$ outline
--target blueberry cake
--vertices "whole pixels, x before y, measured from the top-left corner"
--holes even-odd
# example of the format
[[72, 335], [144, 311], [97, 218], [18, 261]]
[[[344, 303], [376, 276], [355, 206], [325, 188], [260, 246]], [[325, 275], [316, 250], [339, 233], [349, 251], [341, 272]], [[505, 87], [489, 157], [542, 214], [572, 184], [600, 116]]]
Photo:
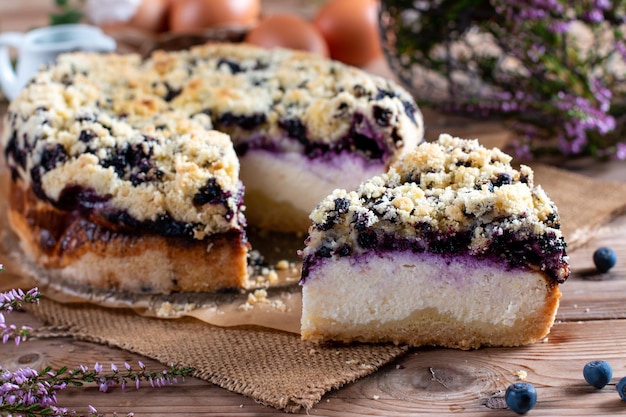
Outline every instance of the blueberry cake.
[[540, 186], [533, 183], [533, 170], [523, 165], [517, 170], [511, 167], [509, 156], [497, 149], [486, 149], [476, 141], [441, 135], [437, 141], [423, 144], [393, 164], [386, 173], [363, 182], [356, 191], [336, 190], [322, 201], [311, 214], [312, 224], [302, 255], [304, 259], [301, 283], [303, 293], [302, 338], [312, 340], [360, 341], [371, 342], [389, 341], [416, 346], [431, 345], [467, 349], [485, 346], [516, 346], [531, 343], [545, 337], [553, 324], [560, 294], [558, 285], [568, 279], [569, 267], [557, 209]]
[[241, 178], [246, 188], [245, 201], [248, 223], [268, 230], [305, 233], [310, 223], [308, 215], [318, 202], [336, 188], [354, 188], [366, 179], [384, 172], [391, 161], [416, 146], [423, 136], [422, 116], [411, 96], [391, 81], [368, 74], [358, 69], [308, 53], [276, 49], [269, 51], [245, 45], [207, 45], [178, 54], [157, 53], [150, 64], [171, 74], [162, 93], [170, 98], [171, 105], [190, 114], [207, 114], [212, 119], [213, 127], [230, 135], [241, 163]]
[[422, 133], [421, 115], [408, 94], [389, 82], [315, 55], [284, 50], [269, 51], [244, 45], [214, 44], [176, 52], [157, 52], [144, 61], [137, 55], [71, 53], [61, 56], [57, 63], [39, 73], [9, 107], [2, 141], [11, 179], [9, 219], [26, 254], [61, 280], [93, 287], [143, 293], [206, 292], [247, 286], [246, 258], [248, 249], [243, 211], [259, 225], [278, 230], [306, 230], [308, 211], [337, 185], [348, 187], [377, 172], [382, 172], [393, 159], [415, 146]]

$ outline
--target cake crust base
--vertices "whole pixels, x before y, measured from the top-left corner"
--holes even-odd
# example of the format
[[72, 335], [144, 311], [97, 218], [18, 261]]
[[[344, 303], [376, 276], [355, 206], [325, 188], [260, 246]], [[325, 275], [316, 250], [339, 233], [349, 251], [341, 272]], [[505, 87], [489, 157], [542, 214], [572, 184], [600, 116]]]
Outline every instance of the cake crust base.
[[175, 292], [211, 292], [247, 286], [247, 251], [249, 246], [242, 232], [225, 233], [200, 240], [181, 237], [164, 237], [159, 235], [116, 232], [104, 228], [74, 213], [60, 211], [50, 204], [37, 199], [31, 189], [24, 187], [19, 181], [10, 185], [8, 217], [10, 226], [20, 239], [21, 248], [26, 256], [50, 272], [51, 279], [60, 280], [58, 284], [62, 287], [64, 282], [72, 286], [147, 294], [167, 294]]
[[484, 346], [520, 346], [540, 340], [548, 334], [553, 323], [559, 303], [560, 291], [543, 273], [518, 269], [508, 270], [494, 263], [483, 263], [468, 256], [456, 258], [430, 254], [388, 253], [355, 259], [343, 258], [329, 260], [317, 265], [303, 285], [303, 313], [301, 325], [302, 339], [315, 341], [368, 342], [391, 342], [416, 346], [437, 346], [465, 349], [478, 348]]

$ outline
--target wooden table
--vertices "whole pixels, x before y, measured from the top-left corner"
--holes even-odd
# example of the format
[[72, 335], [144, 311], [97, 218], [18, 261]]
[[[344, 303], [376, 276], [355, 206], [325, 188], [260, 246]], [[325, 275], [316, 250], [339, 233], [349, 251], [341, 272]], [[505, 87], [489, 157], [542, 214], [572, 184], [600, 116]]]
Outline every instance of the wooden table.
[[[626, 215], [607, 226], [585, 246], [570, 254], [573, 274], [562, 288], [563, 296], [556, 323], [547, 341], [523, 348], [496, 348], [465, 351], [428, 348], [415, 349], [372, 375], [328, 394], [308, 414], [316, 416], [377, 415], [391, 416], [412, 415], [514, 416], [510, 410], [497, 409], [498, 402], [488, 401], [525, 373], [538, 390], [538, 405], [529, 415], [551, 416], [615, 415], [626, 412], [626, 403], [620, 401], [615, 389], [616, 382], [626, 373]], [[118, 387], [105, 394], [99, 392], [97, 387], [69, 388], [59, 394], [59, 405], [85, 413], [89, 404], [95, 406], [102, 414], [134, 412], [136, 416], [188, 415], [283, 416], [283, 412], [257, 404], [252, 400], [195, 378], [187, 378], [183, 383], [158, 389], [145, 388], [123, 392]], [[156, 362], [129, 352], [65, 338], [30, 340], [17, 347], [12, 344], [1, 346], [0, 365], [6, 368], [21, 366], [39, 367], [84, 364], [92, 366], [97, 361], [103, 364], [143, 361], [151, 370], [163, 368]], [[20, 30], [44, 23], [52, 1], [23, 0], [19, 2], [2, 1], [0, 5], [0, 30]], [[609, 360], [615, 370], [612, 385], [602, 390], [591, 388], [582, 379], [582, 368], [586, 362], [595, 359]], [[449, 119], [427, 114], [432, 129], [471, 132], [483, 132], [491, 138], [506, 135], [497, 124], [451, 125]], [[616, 163], [600, 165], [587, 163], [573, 168], [590, 176], [601, 179], [626, 181], [626, 163]], [[619, 258], [617, 266], [607, 274], [600, 275], [593, 271], [592, 252], [603, 244], [615, 248]], [[26, 313], [15, 312], [9, 316], [12, 323], [39, 326], [38, 320]], [[294, 8], [305, 1], [264, 0], [265, 6], [279, 9], [282, 3]]]
[[[556, 416], [613, 415], [626, 411], [626, 403], [621, 402], [614, 388], [619, 378], [626, 375], [626, 215], [608, 225], [599, 235], [585, 246], [570, 254], [573, 274], [562, 288], [563, 296], [556, 322], [547, 341], [523, 348], [493, 348], [468, 351], [429, 348], [415, 349], [376, 373], [328, 394], [308, 414], [324, 416], [367, 415], [396, 416], [411, 414], [415, 416], [428, 415], [499, 416], [514, 415], [509, 410], [488, 409], [487, 401], [517, 379], [521, 370], [538, 389], [539, 403], [530, 415]], [[105, 413], [133, 411], [136, 416], [193, 415], [281, 416], [285, 413], [260, 405], [249, 399], [195, 378], [187, 378], [183, 383], [158, 389], [145, 388], [123, 392], [118, 387], [105, 394], [99, 392], [97, 387], [71, 388], [60, 392], [59, 405], [85, 412], [88, 404]], [[91, 366], [97, 361], [103, 364], [143, 361], [150, 369], [162, 369], [161, 364], [129, 352], [65, 338], [30, 340], [17, 347], [12, 344], [1, 346], [0, 364], [6, 368], [21, 366], [39, 367], [85, 364]], [[582, 369], [586, 361], [603, 358], [612, 364], [615, 376], [611, 385], [602, 390], [596, 390], [585, 383], [582, 377]], [[591, 257], [594, 250], [602, 244], [616, 249], [619, 260], [617, 266], [607, 274], [601, 275], [594, 272]], [[39, 326], [37, 320], [27, 313], [14, 312], [9, 316], [12, 323]], [[623, 174], [623, 170], [611, 169], [605, 173], [618, 172]]]

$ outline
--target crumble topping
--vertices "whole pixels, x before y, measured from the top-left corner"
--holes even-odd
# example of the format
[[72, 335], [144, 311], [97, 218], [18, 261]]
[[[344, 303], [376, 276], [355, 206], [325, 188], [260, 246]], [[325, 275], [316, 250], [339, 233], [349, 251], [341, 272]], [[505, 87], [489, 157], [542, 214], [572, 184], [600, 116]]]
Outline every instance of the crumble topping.
[[370, 250], [406, 250], [444, 254], [463, 254], [506, 261], [510, 266], [522, 266], [544, 271], [557, 282], [564, 282], [569, 272], [565, 250], [566, 245], [560, 230], [560, 220], [556, 207], [540, 186], [534, 184], [532, 170], [523, 164], [518, 171], [510, 165], [511, 157], [497, 149], [486, 149], [475, 140], [460, 139], [444, 134], [436, 142], [423, 144], [391, 166], [388, 172], [362, 183], [357, 191], [336, 190], [319, 204], [310, 216], [313, 223], [302, 255], [305, 260], [303, 279], [307, 277], [307, 270], [317, 259], [338, 256], [357, 256]]
[[355, 151], [365, 158], [388, 160], [400, 150], [421, 140], [423, 130], [421, 116], [412, 98], [395, 84], [357, 69], [307, 53], [277, 49], [270, 51], [246, 45], [214, 44], [176, 52], [157, 51], [145, 62], [137, 55], [97, 54], [80, 52], [62, 55], [54, 65], [38, 74], [10, 106], [3, 141], [5, 152], [14, 180], [21, 179], [40, 198], [62, 209], [95, 212], [105, 218], [105, 223], [131, 229], [139, 222], [176, 224], [165, 228], [201, 239], [210, 234], [243, 228], [242, 210], [243, 187], [239, 181], [239, 163], [235, 151], [257, 146], [281, 152], [290, 151], [305, 152], [312, 157], [328, 152]]

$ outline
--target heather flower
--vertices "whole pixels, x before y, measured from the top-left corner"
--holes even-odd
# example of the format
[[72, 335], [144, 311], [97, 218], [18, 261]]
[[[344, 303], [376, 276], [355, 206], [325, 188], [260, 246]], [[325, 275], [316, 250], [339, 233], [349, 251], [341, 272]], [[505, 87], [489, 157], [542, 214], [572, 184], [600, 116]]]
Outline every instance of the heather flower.
[[11, 312], [13, 309], [21, 307], [23, 303], [38, 303], [41, 296], [37, 288], [29, 289], [26, 293], [20, 289], [13, 289], [7, 292], [0, 293], [0, 312]]
[[588, 11], [583, 14], [583, 19], [588, 22], [595, 23], [601, 23], [604, 18], [604, 16], [601, 10], [597, 9], [593, 9]]
[[[176, 382], [176, 376], [185, 376], [192, 372], [192, 368], [179, 368], [172, 366], [168, 370], [149, 371], [144, 364], [140, 363], [138, 371], [134, 371], [130, 365], [126, 366], [126, 372], [120, 373], [115, 365], [111, 365], [112, 373], [104, 373], [102, 365], [96, 363], [93, 370], [83, 365], [71, 370], [64, 366], [56, 371], [48, 367], [40, 372], [30, 368], [22, 368], [12, 371], [0, 368], [0, 415], [29, 415], [68, 416], [77, 414], [66, 409], [57, 407], [57, 392], [71, 386], [82, 386], [86, 383], [93, 383], [98, 385], [101, 392], [107, 392], [110, 387], [117, 385], [124, 387], [128, 381], [135, 380], [138, 388], [140, 380], [149, 381], [152, 387], [159, 387]], [[90, 416], [99, 416], [95, 407], [89, 406]]]
[[[47, 367], [41, 371], [30, 368], [20, 368], [16, 370], [3, 369], [0, 364], [0, 416], [78, 416], [76, 412], [57, 406], [57, 392], [71, 386], [80, 387], [87, 383], [96, 384], [101, 392], [107, 392], [111, 386], [120, 385], [123, 391], [129, 381], [135, 381], [136, 388], [139, 389], [141, 381], [149, 381], [151, 385], [159, 387], [177, 382], [177, 377], [184, 377], [192, 372], [192, 368], [170, 366], [167, 370], [150, 371], [143, 362], [138, 361], [139, 370], [134, 370], [128, 362], [123, 363], [125, 371], [120, 372], [118, 367], [112, 363], [110, 373], [105, 373], [103, 365], [96, 362], [92, 371], [88, 366], [80, 365], [73, 369], [63, 367], [57, 370]], [[13, 338], [17, 345], [29, 335], [32, 329], [26, 326], [19, 327], [6, 323], [4, 315], [22, 307], [23, 303], [38, 303], [41, 296], [36, 287], [26, 292], [16, 289], [0, 294], [0, 334], [4, 343]], [[94, 406], [89, 405], [89, 417], [102, 417]], [[0, 264], [0, 273], [4, 265]], [[134, 415], [128, 412], [127, 417]]]
[[555, 21], [553, 22], [547, 22], [547, 27], [549, 31], [555, 34], [563, 34], [570, 30], [572, 23], [571, 21]]
[[626, 160], [626, 142], [621, 142], [616, 144], [616, 152], [615, 154], [617, 159], [622, 160]]
[[4, 313], [9, 313], [15, 309], [21, 308], [23, 303], [38, 303], [41, 296], [37, 288], [33, 288], [26, 293], [20, 289], [14, 289], [0, 294], [0, 336], [4, 345], [10, 340], [14, 340], [15, 344], [19, 345], [21, 341], [25, 340], [33, 329], [28, 326], [24, 326], [18, 327], [12, 324], [7, 324]]

